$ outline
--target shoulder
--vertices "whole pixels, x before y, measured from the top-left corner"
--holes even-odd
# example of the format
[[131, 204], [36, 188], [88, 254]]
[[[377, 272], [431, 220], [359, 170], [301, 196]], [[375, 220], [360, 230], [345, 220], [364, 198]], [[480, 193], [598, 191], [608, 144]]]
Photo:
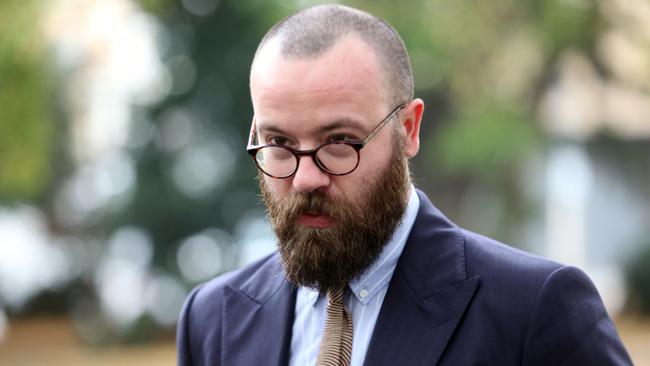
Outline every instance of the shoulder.
[[188, 296], [187, 303], [191, 303], [193, 309], [218, 309], [224, 292], [229, 290], [242, 292], [252, 297], [258, 296], [257, 290], [261, 290], [267, 282], [271, 282], [279, 277], [284, 278], [282, 272], [278, 253], [274, 252], [241, 268], [225, 273], [204, 283], [197, 286]]
[[[525, 305], [531, 312], [545, 297], [556, 295], [565, 299], [574, 299], [579, 297], [601, 302], [599, 294], [589, 277], [581, 270], [575, 267], [562, 264], [518, 249], [466, 230], [461, 230], [464, 238], [465, 262], [468, 276], [477, 275], [481, 277], [481, 286], [484, 292], [490, 292], [492, 300], [503, 307], [505, 302], [512, 307], [512, 298], [518, 298], [517, 306]], [[553, 306], [543, 310], [554, 310]]]
[[508, 322], [516, 333], [521, 335], [522, 361], [526, 364], [630, 364], [627, 354], [619, 339], [615, 328], [592, 281], [582, 270], [555, 262], [517, 249], [468, 231], [462, 230], [465, 241], [466, 260], [468, 275], [480, 275], [481, 285], [476, 301], [482, 307], [481, 316], [484, 321], [488, 316], [501, 322]]
[[236, 292], [257, 301], [262, 301], [270, 296], [277, 290], [278, 284], [284, 283], [284, 277], [280, 269], [280, 261], [276, 252], [256, 261], [244, 267], [224, 274], [195, 287], [186, 298], [177, 326], [177, 361], [179, 365], [192, 365], [197, 361], [209, 359], [214, 360], [220, 359], [220, 348], [214, 346], [221, 344], [224, 301], [231, 293]]
[[532, 254], [467, 230], [461, 229], [460, 231], [464, 241], [465, 258], [468, 274], [472, 273], [490, 277], [491, 275], [509, 278], [513, 280], [540, 282], [553, 272], [563, 267], [563, 265], [545, 258]]
[[[572, 364], [587, 364], [591, 365], [612, 364], [628, 365], [630, 361], [595, 287], [586, 274], [577, 268], [559, 263], [522, 251], [481, 235], [460, 228], [435, 209], [426, 196], [421, 195], [421, 210], [411, 233], [417, 244], [406, 250], [409, 264], [427, 263], [426, 270], [416, 271], [417, 276], [410, 276], [421, 281], [428, 274], [432, 277], [440, 277], [444, 270], [451, 268], [457, 275], [448, 277], [460, 281], [477, 278], [479, 282], [460, 329], [467, 337], [459, 336], [465, 346], [472, 345], [481, 348], [484, 340], [490, 340], [513, 351], [509, 353], [517, 363], [531, 365]], [[503, 362], [504, 353], [494, 354], [489, 350], [479, 356], [489, 360], [490, 355]]]
[[492, 293], [515, 294], [528, 298], [531, 302], [537, 300], [547, 292], [559, 289], [565, 298], [576, 296], [587, 296], [600, 302], [600, 297], [590, 278], [581, 269], [553, 261], [521, 250], [469, 231], [460, 229], [464, 239], [465, 261], [468, 276], [479, 275], [483, 286], [488, 288]]
[[[429, 271], [438, 278], [445, 276], [445, 282], [455, 282], [476, 276], [481, 278], [480, 287], [485, 291], [490, 291], [490, 299], [495, 300], [501, 299], [499, 295], [507, 297], [511, 293], [525, 293], [532, 295], [552, 272], [564, 267], [562, 264], [522, 251], [486, 237], [461, 228], [443, 215], [422, 192], [418, 192], [420, 200], [420, 208], [403, 254], [403, 262], [417, 268], [414, 273], [425, 273]], [[410, 278], [416, 281], [418, 276], [414, 275]]]
[[267, 294], [272, 294], [277, 288], [276, 283], [283, 283], [284, 277], [279, 269], [281, 264], [276, 252], [241, 268], [221, 275], [194, 288], [187, 297], [181, 313], [179, 324], [190, 325], [194, 324], [193, 329], [200, 330], [207, 324], [214, 326], [220, 321], [223, 307], [223, 300], [227, 293], [237, 292], [252, 299], [264, 299]]

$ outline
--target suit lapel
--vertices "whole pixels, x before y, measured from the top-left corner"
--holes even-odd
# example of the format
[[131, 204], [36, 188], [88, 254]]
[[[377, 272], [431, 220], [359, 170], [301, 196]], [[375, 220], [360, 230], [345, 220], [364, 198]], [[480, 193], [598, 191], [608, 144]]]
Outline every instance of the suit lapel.
[[466, 278], [463, 237], [458, 228], [446, 219], [421, 192], [418, 192], [420, 200], [419, 212], [386, 294], [365, 359], [365, 365], [402, 365], [437, 364], [471, 300], [481, 280], [477, 276]]
[[239, 288], [227, 287], [224, 294], [224, 310], [222, 342], [222, 356], [221, 365], [284, 365], [288, 364], [295, 303], [295, 290], [285, 279], [277, 256], [259, 270], [265, 273], [258, 273], [250, 278], [263, 278], [265, 281], [248, 281]]

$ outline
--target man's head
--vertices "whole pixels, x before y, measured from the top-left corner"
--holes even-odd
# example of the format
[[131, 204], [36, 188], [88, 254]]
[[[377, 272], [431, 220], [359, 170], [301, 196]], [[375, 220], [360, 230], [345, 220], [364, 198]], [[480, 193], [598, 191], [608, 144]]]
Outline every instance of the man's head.
[[[374, 261], [398, 224], [406, 205], [409, 189], [408, 159], [416, 154], [419, 148], [419, 126], [423, 108], [421, 99], [412, 100], [413, 85], [408, 56], [401, 40], [395, 31], [384, 22], [366, 13], [342, 6], [329, 5], [311, 8], [285, 19], [269, 31], [259, 46], [251, 71], [251, 93], [255, 114], [253, 127], [258, 145], [269, 144], [285, 145], [297, 150], [310, 150], [332, 141], [364, 140], [387, 115], [389, 127], [381, 128], [359, 152], [360, 159], [357, 168], [347, 175], [338, 176], [323, 171], [310, 156], [302, 155], [295, 174], [285, 179], [279, 179], [260, 174], [262, 192], [278, 241], [288, 278], [296, 284], [326, 289], [344, 285], [357, 276]], [[391, 116], [390, 111], [402, 104], [406, 106]]]

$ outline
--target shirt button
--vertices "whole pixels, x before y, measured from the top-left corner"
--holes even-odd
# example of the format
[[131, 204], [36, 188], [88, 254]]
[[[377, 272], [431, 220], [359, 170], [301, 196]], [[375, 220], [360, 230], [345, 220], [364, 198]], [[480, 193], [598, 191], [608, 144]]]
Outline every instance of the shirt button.
[[359, 296], [362, 298], [364, 298], [368, 296], [368, 291], [365, 289], [364, 289], [360, 291]]

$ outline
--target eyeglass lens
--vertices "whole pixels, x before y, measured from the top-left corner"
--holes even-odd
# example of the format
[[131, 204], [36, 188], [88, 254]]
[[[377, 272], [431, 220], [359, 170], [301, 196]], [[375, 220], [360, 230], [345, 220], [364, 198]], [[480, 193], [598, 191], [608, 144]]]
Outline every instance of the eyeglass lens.
[[[354, 170], [358, 162], [358, 152], [351, 146], [344, 143], [332, 143], [321, 146], [316, 153], [317, 164], [326, 171], [333, 174], [346, 174]], [[259, 167], [266, 173], [275, 177], [286, 177], [292, 175], [298, 167], [298, 158], [292, 151], [287, 148], [278, 146], [267, 146], [257, 150], [256, 159]]]

